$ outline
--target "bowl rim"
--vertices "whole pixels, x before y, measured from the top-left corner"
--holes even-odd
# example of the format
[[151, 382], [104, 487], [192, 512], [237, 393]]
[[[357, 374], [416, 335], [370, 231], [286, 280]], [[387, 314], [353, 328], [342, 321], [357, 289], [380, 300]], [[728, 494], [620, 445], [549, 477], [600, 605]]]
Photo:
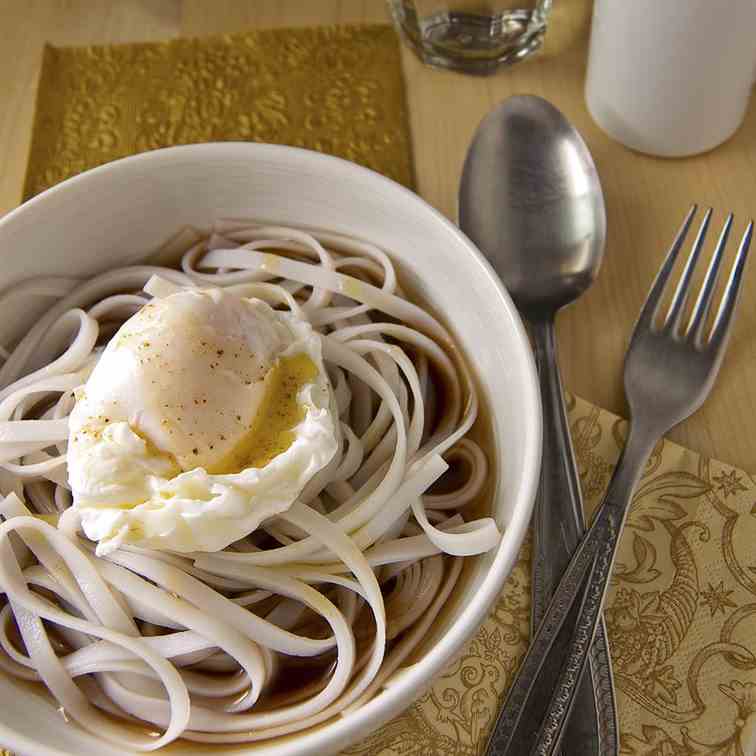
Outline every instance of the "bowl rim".
[[[496, 554], [481, 583], [463, 612], [454, 619], [429, 653], [405, 669], [371, 700], [347, 716], [328, 720], [314, 728], [270, 744], [270, 756], [297, 756], [314, 753], [326, 754], [351, 743], [350, 734], [361, 731], [371, 733], [405, 709], [423, 693], [473, 636], [487, 615], [513, 567], [530, 521], [540, 474], [542, 433], [541, 400], [534, 357], [523, 322], [509, 294], [487, 258], [455, 224], [415, 192], [382, 174], [342, 158], [288, 145], [230, 141], [192, 144], [157, 149], [117, 159], [70, 177], [24, 202], [0, 219], [0, 230], [34, 210], [40, 209], [77, 184], [85, 183], [95, 176], [118, 172], [124, 165], [147, 164], [184, 157], [192, 152], [197, 156], [247, 155], [267, 162], [295, 161], [320, 173], [337, 172], [342, 176], [382, 185], [389, 191], [403, 195], [404, 201], [415, 206], [445, 228], [467, 252], [467, 263], [478, 265], [493, 286], [500, 307], [504, 309], [513, 325], [526, 378], [519, 400], [532, 423], [522, 439], [523, 452], [522, 477], [512, 515]], [[64, 752], [36, 743], [0, 720], [0, 739], [6, 747], [41, 756], [65, 756]], [[248, 744], [260, 748], [264, 740]], [[228, 746], [239, 748], [245, 744], [239, 743]]]

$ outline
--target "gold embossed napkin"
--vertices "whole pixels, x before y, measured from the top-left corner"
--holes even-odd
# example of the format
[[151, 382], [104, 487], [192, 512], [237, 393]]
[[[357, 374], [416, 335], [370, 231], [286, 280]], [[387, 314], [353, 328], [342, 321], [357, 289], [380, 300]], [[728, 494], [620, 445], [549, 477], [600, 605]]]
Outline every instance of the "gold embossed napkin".
[[106, 162], [139, 152], [174, 145], [214, 141], [257, 141], [293, 145], [326, 152], [366, 165], [408, 186], [412, 185], [412, 166], [398, 42], [391, 27], [384, 25], [352, 25], [311, 28], [261, 30], [201, 39], [184, 39], [159, 43], [45, 49], [24, 197], [28, 198], [66, 178]]
[[[215, 38], [164, 43], [46, 50], [25, 193], [28, 197], [73, 174], [124, 155], [173, 144], [228, 139], [271, 141], [315, 148], [357, 161], [409, 185], [412, 180], [408, 130], [397, 44], [392, 31], [383, 25], [250, 32]], [[619, 706], [622, 753], [626, 756], [751, 756], [756, 753], [756, 480], [746, 473], [664, 441], [655, 449], [637, 492], [621, 546], [606, 613]], [[407, 711], [347, 753], [357, 756], [473, 756], [482, 752], [489, 727], [527, 645], [529, 627], [530, 556], [527, 545], [494, 610], [460, 658]], [[615, 416], [578, 399], [570, 399], [570, 417], [586, 505], [591, 511], [600, 500], [622, 445], [625, 423]]]

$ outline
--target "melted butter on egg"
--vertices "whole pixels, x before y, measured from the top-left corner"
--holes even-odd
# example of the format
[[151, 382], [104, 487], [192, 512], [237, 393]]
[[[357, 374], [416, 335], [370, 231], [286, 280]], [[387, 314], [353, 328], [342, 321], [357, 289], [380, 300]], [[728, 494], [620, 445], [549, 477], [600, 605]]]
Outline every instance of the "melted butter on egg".
[[290, 447], [296, 438], [294, 428], [305, 418], [306, 410], [297, 400], [298, 394], [304, 386], [313, 382], [318, 374], [317, 367], [307, 354], [301, 354], [280, 358], [266, 375], [264, 394], [250, 430], [227, 456], [214, 465], [208, 468], [208, 472], [215, 474], [232, 474], [247, 468], [261, 468]]

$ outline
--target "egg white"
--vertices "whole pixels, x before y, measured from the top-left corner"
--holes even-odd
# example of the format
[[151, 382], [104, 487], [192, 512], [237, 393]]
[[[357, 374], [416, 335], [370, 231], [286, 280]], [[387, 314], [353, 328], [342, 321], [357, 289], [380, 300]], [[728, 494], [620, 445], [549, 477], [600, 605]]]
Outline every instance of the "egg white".
[[[221, 290], [187, 290], [156, 301], [125, 323], [108, 344], [78, 398], [69, 420], [68, 474], [76, 511], [87, 536], [98, 543], [97, 554], [107, 554], [123, 544], [180, 552], [217, 551], [255, 530], [263, 521], [289, 508], [307, 483], [333, 459], [339, 445], [335, 404], [322, 358], [320, 337], [307, 323], [256, 300], [244, 300]], [[230, 472], [211, 472], [250, 429], [265, 397], [265, 378], [276, 364], [299, 355], [306, 355], [316, 368], [315, 377], [299, 387], [295, 399], [304, 416], [292, 430], [292, 444], [259, 467], [248, 467]]]

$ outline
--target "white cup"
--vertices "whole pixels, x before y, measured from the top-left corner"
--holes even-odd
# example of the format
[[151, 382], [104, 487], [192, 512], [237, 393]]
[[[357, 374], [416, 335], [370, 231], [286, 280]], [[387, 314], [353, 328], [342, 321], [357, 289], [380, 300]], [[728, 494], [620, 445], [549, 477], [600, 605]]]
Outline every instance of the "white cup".
[[595, 0], [586, 85], [586, 105], [597, 124], [612, 137], [632, 149], [659, 156], [678, 157], [704, 152], [722, 143], [734, 133], [743, 120], [756, 68], [756, 0]]

